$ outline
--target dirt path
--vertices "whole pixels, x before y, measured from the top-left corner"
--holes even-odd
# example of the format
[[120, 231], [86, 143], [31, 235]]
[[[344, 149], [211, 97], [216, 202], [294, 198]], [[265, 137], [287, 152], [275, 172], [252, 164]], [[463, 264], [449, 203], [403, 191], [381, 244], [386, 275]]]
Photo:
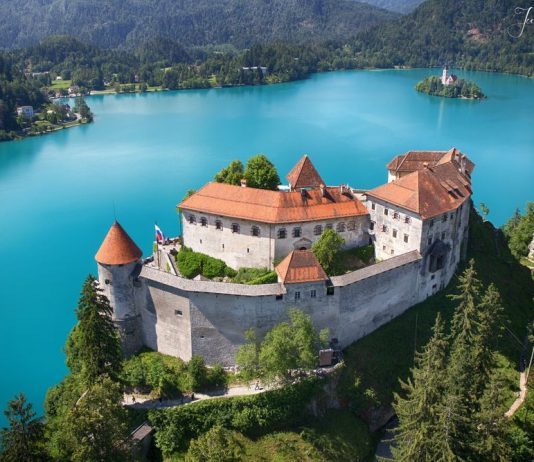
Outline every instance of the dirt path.
[[242, 396], [258, 394], [273, 389], [268, 387], [262, 386], [256, 390], [254, 383], [249, 386], [238, 386], [220, 390], [215, 390], [208, 393], [194, 393], [194, 400], [189, 396], [184, 396], [183, 401], [182, 398], [167, 400], [152, 399], [143, 395], [133, 394], [125, 394], [123, 400], [123, 405], [127, 407], [138, 409], [151, 409], [170, 408], [195, 402], [214, 398]]
[[526, 397], [527, 391], [527, 371], [520, 372], [520, 391], [518, 396], [510, 408], [505, 414], [506, 417], [512, 417], [519, 408], [523, 403]]

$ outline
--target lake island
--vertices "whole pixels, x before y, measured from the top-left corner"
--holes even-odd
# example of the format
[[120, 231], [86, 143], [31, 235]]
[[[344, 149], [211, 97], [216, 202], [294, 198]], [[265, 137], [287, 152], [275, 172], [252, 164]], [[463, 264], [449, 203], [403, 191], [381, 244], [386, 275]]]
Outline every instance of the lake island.
[[444, 66], [441, 78], [437, 76], [430, 76], [417, 83], [415, 89], [419, 92], [426, 93], [435, 96], [439, 96], [451, 98], [472, 99], [484, 99], [486, 97], [480, 88], [476, 83], [463, 79], [459, 79], [455, 74], [450, 74], [447, 66]]

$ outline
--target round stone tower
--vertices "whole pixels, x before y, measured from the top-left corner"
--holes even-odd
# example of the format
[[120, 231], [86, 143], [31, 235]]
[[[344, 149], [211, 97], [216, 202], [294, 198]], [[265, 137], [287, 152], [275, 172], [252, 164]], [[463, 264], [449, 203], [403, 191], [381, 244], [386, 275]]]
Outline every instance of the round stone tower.
[[120, 333], [124, 354], [128, 356], [137, 351], [142, 345], [140, 326], [140, 319], [135, 301], [135, 289], [138, 273], [140, 269], [140, 259], [143, 253], [118, 222], [116, 220], [111, 227], [95, 256], [98, 265], [98, 276], [100, 288], [109, 300], [113, 310], [113, 320]]

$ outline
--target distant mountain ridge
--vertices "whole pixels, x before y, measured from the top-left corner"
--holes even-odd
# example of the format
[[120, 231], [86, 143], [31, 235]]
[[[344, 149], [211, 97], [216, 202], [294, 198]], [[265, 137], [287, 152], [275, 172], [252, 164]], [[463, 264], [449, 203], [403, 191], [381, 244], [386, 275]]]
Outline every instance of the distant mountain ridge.
[[255, 43], [265, 43], [279, 40], [290, 42], [318, 41], [346, 39], [361, 31], [396, 17], [395, 13], [389, 12], [364, 3], [347, 0], [3, 0], [1, 5], [0, 26], [0, 48], [13, 48], [31, 45], [50, 35], [67, 34], [101, 47], [112, 48], [121, 47], [134, 48], [140, 44], [156, 37], [168, 38], [188, 46], [228, 43], [240, 48], [247, 47]]

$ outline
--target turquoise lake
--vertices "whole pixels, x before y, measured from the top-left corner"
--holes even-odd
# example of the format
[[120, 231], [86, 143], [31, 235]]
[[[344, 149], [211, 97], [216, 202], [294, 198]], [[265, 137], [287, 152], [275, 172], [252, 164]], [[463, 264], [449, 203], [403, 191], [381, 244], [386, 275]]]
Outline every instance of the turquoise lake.
[[283, 178], [303, 153], [307, 152], [328, 184], [347, 183], [356, 188], [370, 188], [387, 181], [386, 163], [396, 155], [411, 149], [446, 150], [455, 145], [476, 163], [474, 178], [475, 203], [485, 202], [491, 211], [490, 219], [499, 226], [519, 207], [523, 209], [527, 200], [534, 200], [534, 80], [516, 76], [458, 71], [459, 76], [475, 80], [489, 97], [483, 101], [450, 100], [419, 94], [413, 89], [417, 81], [440, 70], [412, 70], [408, 71], [352, 71], [316, 75], [305, 81], [271, 86], [93, 97], [86, 99], [95, 114], [95, 123], [17, 142], [0, 143], [0, 305], [0, 408], [19, 391], [24, 391], [40, 413], [47, 388], [60, 381], [66, 371], [62, 346], [75, 321], [74, 311], [81, 285], [87, 273], [96, 273], [94, 256], [115, 215], [146, 254], [150, 252], [155, 220], [167, 235], [177, 235], [179, 228], [175, 207], [188, 188], [198, 188], [235, 157], [244, 160], [259, 151], [268, 155]]

